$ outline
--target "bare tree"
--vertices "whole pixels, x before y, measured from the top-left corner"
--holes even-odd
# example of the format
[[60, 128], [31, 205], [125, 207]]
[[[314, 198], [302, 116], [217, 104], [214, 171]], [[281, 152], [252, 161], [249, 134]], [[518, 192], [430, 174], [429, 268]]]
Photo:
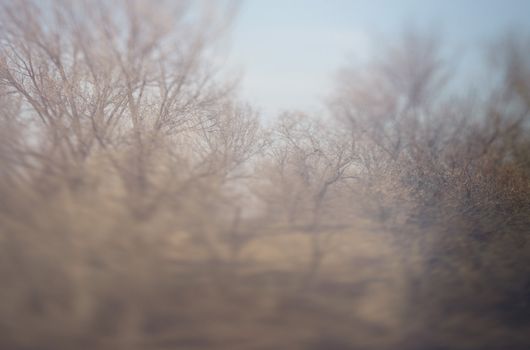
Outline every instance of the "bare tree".
[[[31, 130], [31, 145], [19, 150], [21, 158], [38, 167], [30, 173], [41, 181], [63, 177], [73, 186], [81, 182], [87, 161], [103, 161], [111, 165], [122, 180], [128, 194], [138, 192], [134, 202], [149, 192], [150, 174], [158, 167], [152, 163], [164, 152], [176, 162], [189, 156], [182, 153], [175, 157], [167, 148], [179, 134], [194, 134], [207, 139], [212, 131], [212, 118], [219, 119], [230, 93], [230, 85], [222, 84], [216, 77], [210, 54], [214, 48], [213, 44], [227, 24], [211, 16], [211, 7], [203, 14], [200, 4], [181, 2], [165, 5], [164, 15], [152, 10], [142, 1], [115, 3], [78, 2], [69, 4], [57, 2], [44, 6], [31, 1], [3, 3], [1, 62], [0, 80], [4, 98], [23, 103], [19, 114], [10, 118], [25, 122]], [[228, 111], [232, 119], [243, 115]], [[188, 17], [197, 17], [193, 22]]]

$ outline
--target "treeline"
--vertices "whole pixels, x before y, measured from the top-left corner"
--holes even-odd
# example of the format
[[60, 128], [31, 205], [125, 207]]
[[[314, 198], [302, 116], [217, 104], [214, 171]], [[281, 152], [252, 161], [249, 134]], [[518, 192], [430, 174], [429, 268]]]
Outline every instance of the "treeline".
[[369, 63], [341, 70], [325, 117], [287, 111], [268, 127], [261, 125], [258, 113], [237, 98], [235, 82], [226, 81], [215, 63], [220, 43], [229, 27], [231, 4], [204, 7], [202, 2], [161, 2], [164, 11], [143, 1], [120, 2], [2, 1], [0, 15], [0, 348], [13, 349], [524, 349], [530, 346], [530, 68], [530, 41], [524, 37], [505, 37], [494, 49], [484, 74], [489, 86], [477, 86], [472, 94], [450, 85], [449, 66], [435, 37], [411, 32], [379, 48]]

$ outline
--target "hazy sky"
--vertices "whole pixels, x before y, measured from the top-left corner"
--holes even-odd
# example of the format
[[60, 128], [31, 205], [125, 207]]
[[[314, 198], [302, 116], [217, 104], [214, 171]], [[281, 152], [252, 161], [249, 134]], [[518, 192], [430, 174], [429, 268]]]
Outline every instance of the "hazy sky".
[[530, 32], [530, 0], [368, 0], [247, 0], [242, 3], [233, 32], [231, 54], [231, 63], [243, 66], [242, 96], [261, 109], [265, 117], [275, 115], [279, 110], [288, 109], [310, 110], [321, 106], [321, 102], [333, 85], [333, 74], [349, 60], [363, 57], [374, 43], [374, 37], [397, 35], [408, 23], [417, 28], [439, 31], [446, 43], [464, 54], [486, 44], [488, 38], [497, 37], [504, 31], [521, 27]]

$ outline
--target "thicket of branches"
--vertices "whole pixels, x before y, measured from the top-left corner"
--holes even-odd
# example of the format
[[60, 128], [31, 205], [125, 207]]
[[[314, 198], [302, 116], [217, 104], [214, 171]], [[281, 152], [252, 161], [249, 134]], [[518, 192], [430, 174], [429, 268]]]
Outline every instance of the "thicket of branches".
[[287, 112], [270, 127], [263, 127], [252, 108], [239, 102], [233, 90], [235, 83], [221, 80], [215, 61], [217, 46], [228, 26], [229, 3], [214, 9], [199, 2], [162, 2], [154, 6], [142, 1], [118, 2], [2, 1], [0, 18], [0, 347], [8, 349], [183, 349], [200, 348], [231, 349], [425, 349], [523, 349], [530, 345], [530, 136], [530, 68], [528, 39], [508, 38], [497, 46], [491, 61], [492, 88], [478, 87], [473, 94], [457, 94], [447, 87], [450, 75], [434, 37], [411, 32], [385, 47], [367, 65], [342, 69], [326, 117]]

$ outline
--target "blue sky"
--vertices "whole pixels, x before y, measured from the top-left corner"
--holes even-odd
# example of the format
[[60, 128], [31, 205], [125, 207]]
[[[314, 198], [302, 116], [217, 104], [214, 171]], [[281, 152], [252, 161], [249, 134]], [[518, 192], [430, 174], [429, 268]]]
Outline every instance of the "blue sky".
[[469, 52], [476, 52], [490, 40], [501, 35], [506, 30], [521, 29], [530, 33], [530, 0], [385, 0], [247, 0], [242, 3], [232, 32], [230, 60], [232, 66], [241, 67], [243, 74], [241, 90], [242, 97], [258, 107], [266, 117], [273, 116], [283, 109], [316, 110], [322, 107], [322, 102], [333, 86], [333, 76], [338, 69], [349, 61], [366, 57], [379, 37], [391, 37], [400, 33], [408, 23], [416, 28], [439, 31], [447, 46], [464, 56]]

